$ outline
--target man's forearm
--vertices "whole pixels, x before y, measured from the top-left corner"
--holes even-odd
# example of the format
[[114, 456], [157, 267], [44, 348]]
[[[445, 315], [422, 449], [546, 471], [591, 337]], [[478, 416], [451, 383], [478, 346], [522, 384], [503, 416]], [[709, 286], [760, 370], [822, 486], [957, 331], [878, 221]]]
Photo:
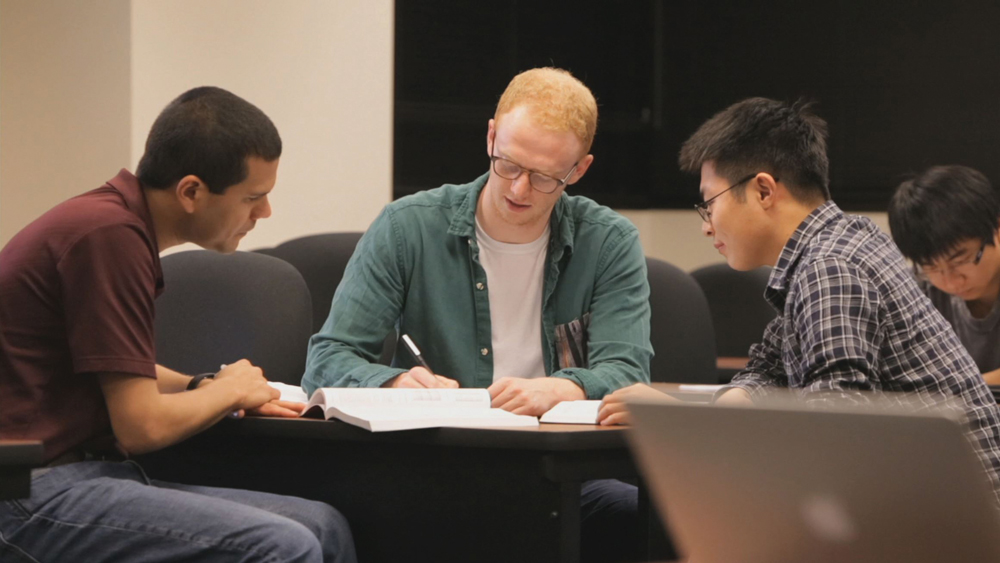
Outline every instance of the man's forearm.
[[301, 384], [304, 390], [310, 394], [317, 389], [324, 387], [377, 387], [408, 370], [395, 368], [370, 362], [359, 354], [351, 345], [330, 338], [318, 341], [315, 336], [310, 347], [306, 368]]
[[181, 441], [209, 427], [239, 408], [246, 395], [243, 391], [229, 384], [215, 384], [187, 393], [161, 393], [157, 383], [144, 378], [120, 374], [107, 374], [100, 377], [115, 435], [126, 451], [136, 454], [154, 451]]
[[587, 399], [601, 399], [606, 395], [619, 389], [638, 383], [648, 384], [650, 380], [648, 373], [641, 369], [622, 361], [605, 361], [591, 368], [568, 368], [554, 372], [552, 376], [568, 379], [583, 390]]
[[1000, 385], [1000, 369], [995, 370], [983, 373], [983, 378], [988, 385]]
[[157, 386], [160, 392], [165, 394], [174, 393], [185, 391], [191, 380], [191, 376], [185, 375], [165, 367], [157, 364], [156, 366]]

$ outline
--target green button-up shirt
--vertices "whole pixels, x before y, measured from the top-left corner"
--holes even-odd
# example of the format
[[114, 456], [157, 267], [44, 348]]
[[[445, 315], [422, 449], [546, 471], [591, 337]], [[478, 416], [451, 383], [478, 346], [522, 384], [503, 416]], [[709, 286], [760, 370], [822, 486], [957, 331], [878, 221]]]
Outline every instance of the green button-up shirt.
[[[385, 337], [393, 329], [412, 338], [435, 373], [457, 380], [462, 387], [487, 387], [493, 383], [493, 356], [488, 280], [481, 264], [475, 230], [475, 216], [479, 194], [486, 183], [488, 174], [466, 185], [447, 185], [399, 199], [385, 207], [358, 244], [334, 296], [329, 317], [320, 332], [311, 338], [302, 385], [309, 394], [318, 387], [377, 387], [415, 365], [399, 340], [391, 367], [377, 364]], [[561, 195], [550, 218], [551, 233], [542, 295], [542, 350], [547, 375], [568, 378], [582, 387], [588, 398], [597, 399], [618, 388], [640, 382], [649, 382], [649, 364], [653, 353], [649, 337], [650, 307], [645, 260], [636, 228], [625, 218], [585, 197]]]

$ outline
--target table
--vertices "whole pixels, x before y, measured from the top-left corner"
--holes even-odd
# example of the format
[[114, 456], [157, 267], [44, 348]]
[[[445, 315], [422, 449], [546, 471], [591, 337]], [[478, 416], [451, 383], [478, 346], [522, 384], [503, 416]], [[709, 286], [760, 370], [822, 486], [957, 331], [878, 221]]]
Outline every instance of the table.
[[30, 496], [31, 469], [41, 465], [43, 458], [43, 444], [39, 441], [16, 441], [0, 440], [0, 500], [8, 500], [26, 498]]
[[[579, 560], [580, 488], [582, 481], [598, 478], [636, 479], [638, 474], [627, 447], [624, 429], [582, 425], [542, 425], [537, 428], [497, 429], [444, 428], [374, 433], [334, 420], [248, 418], [225, 421], [186, 442], [138, 459], [152, 478], [195, 484], [244, 488], [324, 500], [339, 509], [351, 523], [360, 559], [367, 562], [416, 560], [441, 561], [520, 561], [571, 562]], [[641, 493], [640, 510], [648, 512], [648, 499]], [[645, 530], [657, 529], [658, 524], [649, 523]]]

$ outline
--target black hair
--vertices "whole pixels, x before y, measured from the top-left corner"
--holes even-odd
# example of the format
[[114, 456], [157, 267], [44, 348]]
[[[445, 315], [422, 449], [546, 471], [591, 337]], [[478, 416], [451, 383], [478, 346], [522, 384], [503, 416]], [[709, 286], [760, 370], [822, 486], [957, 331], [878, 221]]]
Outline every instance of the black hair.
[[890, 201], [888, 215], [892, 237], [903, 254], [918, 265], [925, 265], [947, 255], [965, 240], [976, 239], [992, 245], [1000, 220], [1000, 198], [990, 182], [982, 173], [964, 166], [934, 166], [898, 186]]
[[[705, 162], [712, 162], [717, 174], [732, 181], [759, 172], [768, 172], [785, 184], [795, 199], [802, 202], [811, 202], [821, 197], [825, 201], [830, 199], [829, 186], [829, 164], [826, 145], [827, 123], [811, 111], [811, 104], [801, 101], [793, 104], [757, 97], [737, 102], [710, 118], [683, 144], [679, 157], [679, 165], [685, 172], [698, 173]], [[739, 198], [743, 198], [745, 186], [739, 186], [733, 190]]]
[[260, 109], [243, 99], [221, 88], [206, 86], [189, 90], [175, 99], [159, 114], [150, 131], [136, 174], [141, 184], [147, 188], [162, 189], [174, 186], [185, 176], [194, 175], [201, 179], [212, 193], [221, 194], [230, 186], [243, 181], [249, 173], [246, 159], [255, 157], [271, 163], [280, 157], [282, 149], [281, 139], [273, 123]]

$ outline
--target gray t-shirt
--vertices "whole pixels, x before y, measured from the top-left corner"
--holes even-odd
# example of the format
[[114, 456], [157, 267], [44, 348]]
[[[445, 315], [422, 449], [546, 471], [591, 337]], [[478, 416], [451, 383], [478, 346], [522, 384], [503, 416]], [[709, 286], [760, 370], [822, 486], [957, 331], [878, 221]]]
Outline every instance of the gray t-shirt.
[[957, 335], [976, 363], [982, 374], [1000, 368], [1000, 299], [985, 317], [978, 319], [973, 317], [964, 301], [960, 297], [949, 294], [940, 290], [925, 280], [920, 282], [921, 287], [931, 300], [937, 310], [949, 321]]

